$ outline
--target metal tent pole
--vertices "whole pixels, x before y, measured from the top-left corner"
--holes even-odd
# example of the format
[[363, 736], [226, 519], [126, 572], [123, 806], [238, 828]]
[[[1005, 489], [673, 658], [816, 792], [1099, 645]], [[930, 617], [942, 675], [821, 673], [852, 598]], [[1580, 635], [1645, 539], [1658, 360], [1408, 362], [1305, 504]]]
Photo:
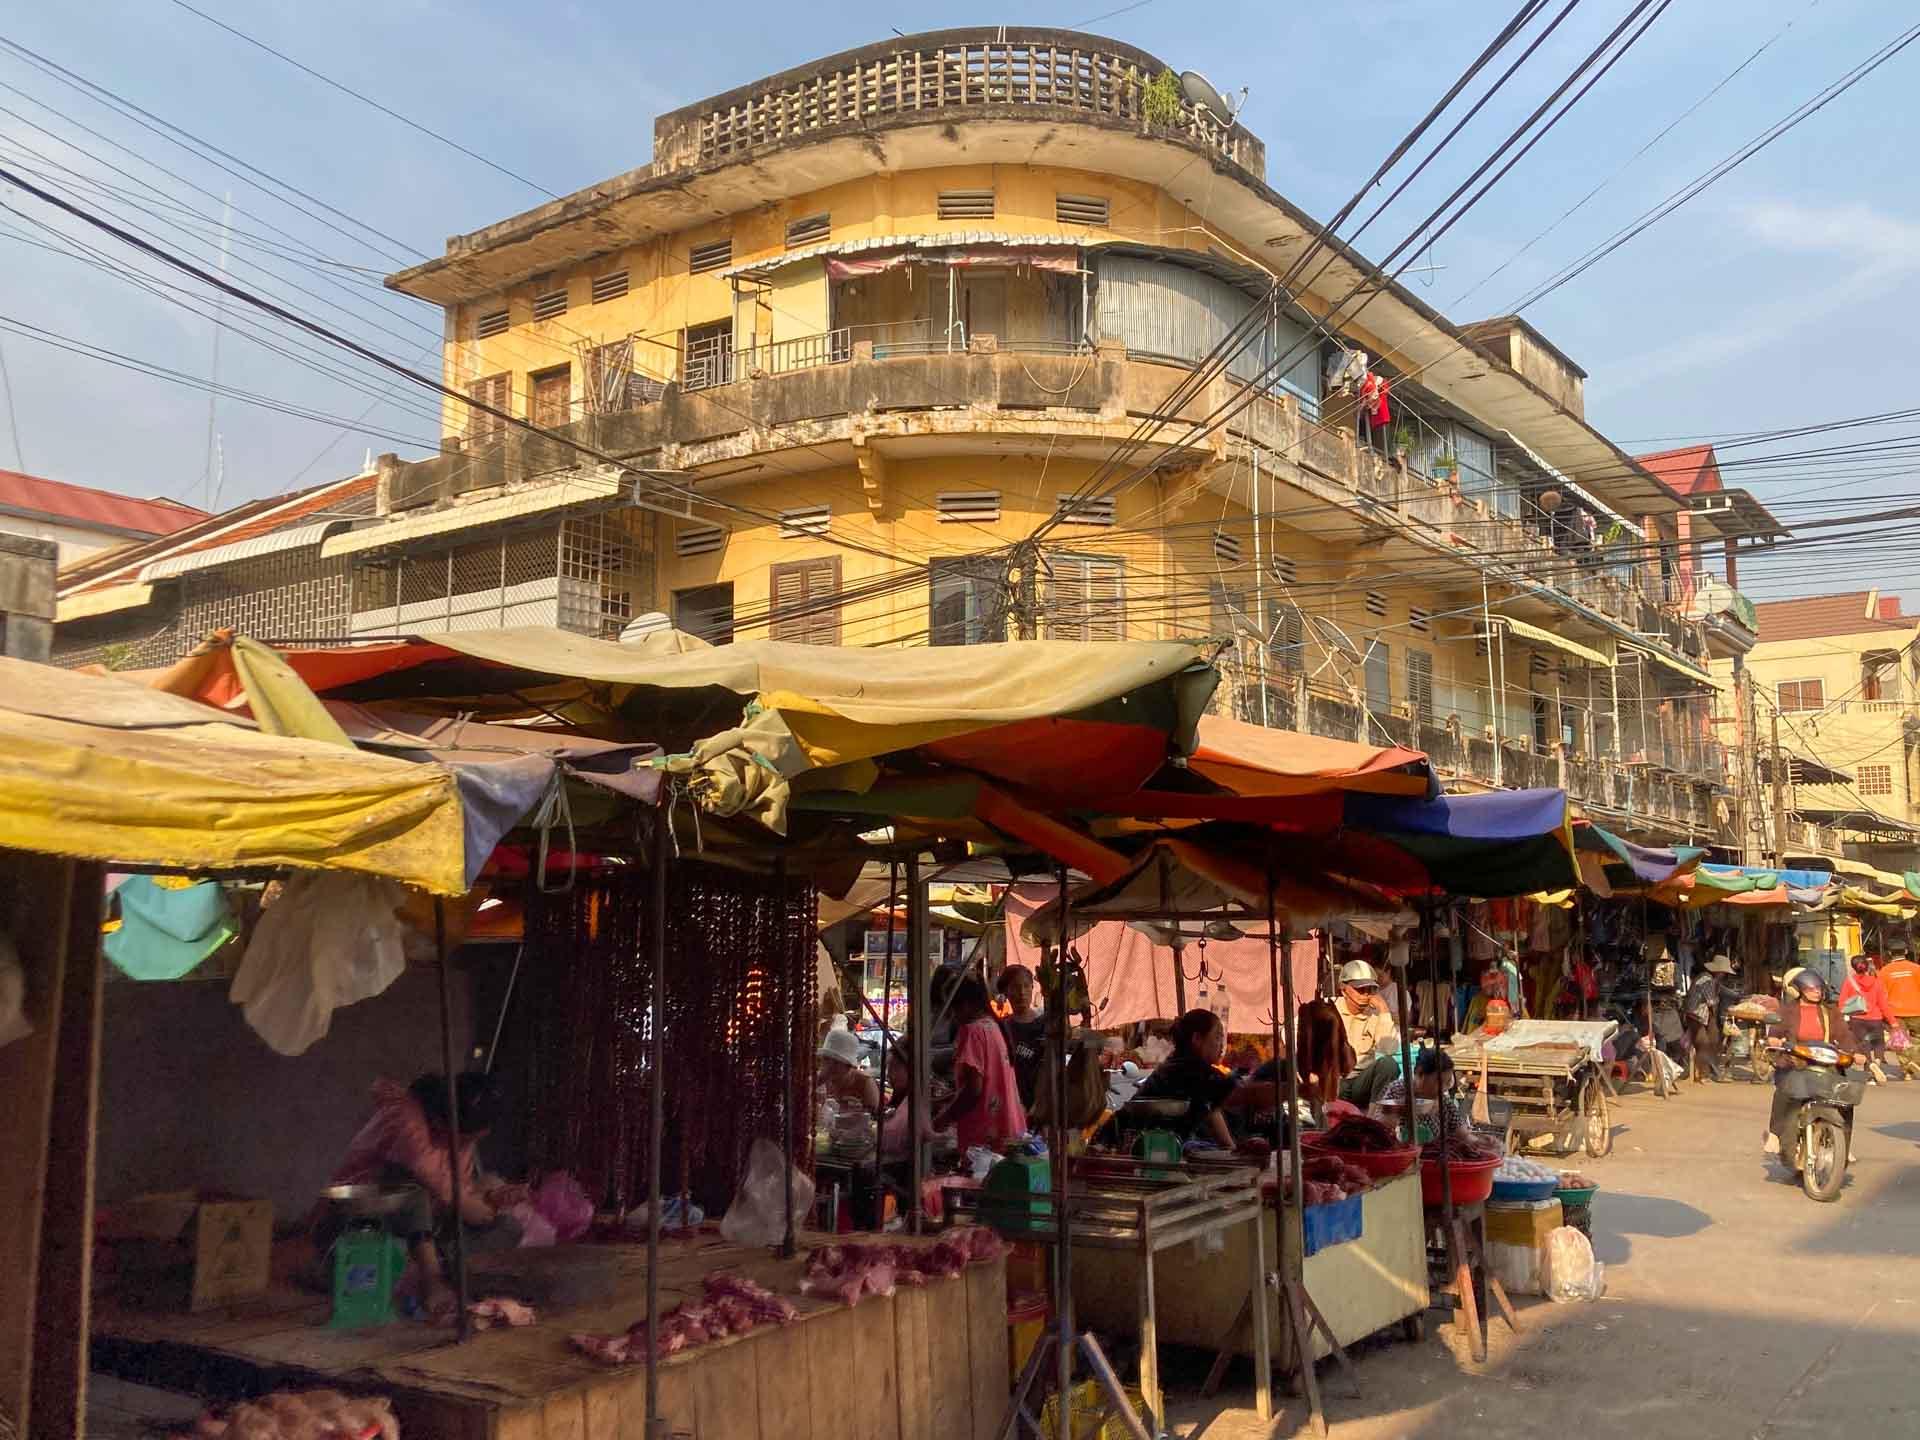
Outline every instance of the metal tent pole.
[[[1414, 1080], [1410, 1038], [1411, 1020], [1410, 990], [1413, 972], [1410, 963], [1401, 969], [1396, 982], [1398, 1001], [1402, 1088], [1406, 1098], [1406, 1139], [1409, 1144], [1417, 1143], [1417, 1129]], [[1431, 928], [1431, 911], [1424, 906], [1420, 910], [1422, 935], [1427, 935]], [[1387, 954], [1392, 955], [1392, 943], [1390, 931]], [[1389, 972], [1393, 968], [1389, 959]]]
[[[894, 975], [893, 939], [895, 928], [895, 913], [899, 892], [899, 862], [893, 859], [889, 864], [886, 935], [886, 950], [883, 973], [883, 992], [881, 1000], [881, 1031], [878, 1081], [884, 1117], [891, 1031], [891, 992]], [[885, 1220], [883, 1167], [879, 1149], [876, 1145], [873, 1169], [872, 1194], [874, 1198], [874, 1231], [883, 1231]], [[909, 1100], [910, 1118], [918, 1119]], [[865, 972], [862, 967], [862, 985]]]
[[1057, 946], [1055, 983], [1049, 999], [1053, 1036], [1050, 1083], [1052, 1113], [1048, 1139], [1055, 1238], [1054, 1305], [1058, 1337], [1055, 1356], [1061, 1434], [1070, 1430], [1071, 1396], [1076, 1331], [1072, 1315], [1071, 1256], [1066, 1112], [1066, 1069], [1068, 1057], [1067, 996], [1067, 957], [1070, 943], [1071, 923], [1068, 866], [1058, 865], [1060, 927]]
[[463, 1213], [465, 1178], [461, 1161], [462, 1150], [459, 1090], [452, 1020], [452, 992], [444, 900], [435, 896], [435, 928], [439, 975], [440, 1019], [444, 1069], [448, 1094], [452, 1228], [452, 1254], [457, 1302], [456, 1344], [470, 1337], [469, 1282]]
[[791, 1258], [795, 1252], [795, 1227], [793, 1213], [793, 1178], [796, 1144], [793, 1083], [793, 1051], [796, 1035], [796, 1014], [799, 991], [786, 951], [789, 941], [787, 867], [783, 854], [775, 861], [775, 933], [774, 962], [788, 972], [780, 988], [784, 993], [781, 1070], [782, 1082], [781, 1120], [782, 1128], [783, 1231], [778, 1253], [783, 1258]]
[[927, 948], [926, 890], [922, 880], [918, 853], [906, 857], [908, 917], [908, 971], [910, 992], [912, 1087], [910, 1094], [910, 1167], [909, 1230], [917, 1235], [923, 1228], [923, 1189], [926, 1171], [927, 1151], [923, 1136], [927, 1128], [927, 1108], [931, 1084], [930, 1068], [931, 1028], [935, 1022], [931, 1006]]
[[668, 857], [672, 842], [670, 812], [663, 805], [655, 811], [653, 870], [651, 878], [649, 948], [650, 978], [648, 1066], [649, 1075], [648, 1210], [646, 1309], [647, 1333], [645, 1388], [648, 1438], [654, 1440], [666, 1434], [666, 1421], [659, 1409], [658, 1341], [660, 1314], [659, 1280], [663, 1201], [662, 1192], [662, 1165], [664, 1116], [664, 1024]]

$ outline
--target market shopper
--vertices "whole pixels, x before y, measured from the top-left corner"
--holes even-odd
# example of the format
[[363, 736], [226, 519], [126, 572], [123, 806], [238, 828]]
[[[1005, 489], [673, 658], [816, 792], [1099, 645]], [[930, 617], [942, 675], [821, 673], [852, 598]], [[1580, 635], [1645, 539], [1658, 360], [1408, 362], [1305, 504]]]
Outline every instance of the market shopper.
[[1858, 1036], [1869, 1058], [1869, 1072], [1876, 1083], [1904, 1078], [1898, 1064], [1888, 1065], [1887, 1048], [1888, 1030], [1895, 1018], [1887, 991], [1869, 955], [1852, 956], [1849, 975], [1839, 991], [1839, 1009]]
[[1480, 973], [1478, 989], [1470, 1002], [1461, 1028], [1464, 1033], [1473, 1033], [1485, 1027], [1488, 1005], [1497, 1000], [1510, 1004], [1507, 979], [1504, 969], [1496, 962], [1489, 962]]
[[860, 1107], [870, 1114], [877, 1115], [882, 1107], [879, 1084], [860, 1067], [860, 1044], [853, 1032], [843, 1029], [829, 1031], [818, 1050], [820, 1083], [825, 1096], [841, 1103]]
[[[1790, 1054], [1792, 1044], [1827, 1044], [1860, 1056], [1860, 1042], [1837, 1005], [1827, 998], [1824, 982], [1816, 972], [1803, 968], [1792, 971], [1786, 981], [1788, 993], [1781, 1002], [1779, 1018], [1768, 1025], [1769, 1044], [1776, 1047], [1776, 1073], [1767, 1134], [1762, 1148], [1766, 1155], [1781, 1154], [1779, 1131], [1800, 1102], [1785, 1091], [1786, 1077], [1801, 1065]], [[1844, 1107], [1849, 1163], [1853, 1160], [1851, 1141], [1853, 1122], [1852, 1107]]]
[[1036, 1085], [1045, 1054], [1047, 1019], [1045, 1009], [1039, 1002], [1040, 991], [1034, 972], [1024, 964], [1009, 964], [1001, 974], [999, 988], [1012, 1010], [1002, 1021], [1010, 1057], [1015, 1072], [1022, 1104], [1030, 1108], [1034, 1102]]
[[1167, 1118], [1164, 1125], [1188, 1139], [1198, 1138], [1229, 1150], [1237, 1143], [1227, 1122], [1226, 1112], [1247, 1109], [1273, 1109], [1276, 1102], [1273, 1061], [1255, 1073], [1255, 1079], [1243, 1083], [1219, 1067], [1226, 1045], [1226, 1028], [1215, 1011], [1191, 1008], [1176, 1020], [1169, 1036], [1174, 1050], [1135, 1091], [1135, 1100], [1186, 1100], [1189, 1108], [1184, 1115]]
[[1732, 963], [1725, 954], [1715, 954], [1693, 977], [1684, 998], [1683, 1020], [1689, 1045], [1701, 1068], [1716, 1082], [1726, 1079], [1721, 1028], [1722, 1009], [1733, 999], [1723, 991], [1724, 978], [1734, 973]]
[[991, 1016], [987, 988], [977, 977], [967, 976], [954, 986], [950, 1012], [954, 1027], [954, 1093], [933, 1120], [935, 1130], [955, 1129], [961, 1153], [979, 1145], [995, 1149], [1027, 1133], [1028, 1124], [1016, 1077], [999, 1024]]
[[1356, 960], [1344, 965], [1340, 973], [1340, 994], [1335, 1003], [1354, 1054], [1354, 1068], [1341, 1080], [1340, 1098], [1365, 1110], [1377, 1101], [1382, 1092], [1399, 1076], [1398, 1035], [1396, 1024], [1381, 995], [1378, 975], [1368, 962]]
[[[423, 1074], [406, 1087], [384, 1078], [373, 1084], [374, 1111], [354, 1136], [329, 1182], [335, 1185], [403, 1185], [417, 1188], [418, 1199], [386, 1220], [386, 1228], [406, 1244], [414, 1266], [414, 1283], [427, 1314], [437, 1317], [450, 1313], [458, 1303], [442, 1262], [453, 1231], [454, 1162], [451, 1139], [456, 1104], [460, 1135], [460, 1215], [467, 1254], [509, 1249], [521, 1244], [522, 1227], [506, 1210], [527, 1200], [527, 1189], [485, 1174], [478, 1165], [477, 1148], [498, 1118], [503, 1097], [496, 1077], [469, 1071], [458, 1076], [451, 1093], [443, 1075]], [[338, 1222], [323, 1214], [316, 1217], [314, 1240], [323, 1257], [338, 1235]]]

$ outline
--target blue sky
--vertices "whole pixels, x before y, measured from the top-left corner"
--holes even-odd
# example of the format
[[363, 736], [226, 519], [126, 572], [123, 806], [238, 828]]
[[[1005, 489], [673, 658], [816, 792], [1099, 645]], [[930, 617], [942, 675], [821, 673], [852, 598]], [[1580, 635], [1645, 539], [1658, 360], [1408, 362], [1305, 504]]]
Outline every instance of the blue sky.
[[[1028, 5], [989, 15], [955, 4], [696, 7], [391, 3], [194, 3], [560, 194], [646, 162], [655, 113], [820, 55], [907, 31], [981, 23], [1086, 25], [1250, 93], [1244, 120], [1268, 145], [1268, 181], [1315, 215], [1329, 216], [1489, 36], [1510, 4], [1407, 0], [1313, 7], [1152, 0], [1098, 20], [1116, 4]], [[1920, 132], [1918, 44], [1700, 198], [1526, 313], [1588, 372], [1588, 416], [1630, 450], [1898, 408], [1920, 392], [1920, 357], [1912, 346], [1920, 241], [1912, 137]], [[372, 274], [545, 197], [295, 72], [165, 0], [16, 9], [0, 32], [393, 238], [376, 240], [308, 201], [303, 216], [2, 52], [0, 162], [58, 176], [60, 164], [123, 188], [102, 157], [203, 211], [219, 206], [80, 131], [77, 120], [239, 206], [234, 227], [364, 268], [317, 276], [251, 249], [235, 275], [323, 313], [409, 361], [432, 356], [438, 314], [364, 286]], [[1892, 38], [1911, 19], [1884, 0], [1682, 0], [1409, 278], [1420, 294], [1458, 320], [1502, 312], [1538, 281], [1730, 152]], [[205, 502], [206, 395], [3, 333], [25, 469], [82, 483]], [[365, 452], [438, 435], [429, 400], [394, 404], [231, 336], [222, 341], [222, 380], [381, 432], [341, 434], [341, 424], [220, 402], [224, 504], [354, 470]], [[210, 324], [99, 270], [22, 242], [62, 243], [17, 215], [0, 212], [0, 315], [203, 378], [211, 362]], [[1387, 251], [1627, 9], [1627, 0], [1588, 0], [1419, 185], [1360, 241], [1367, 253]], [[1866, 459], [1846, 468], [1823, 461], [1741, 479], [1789, 519], [1918, 489], [1903, 465]], [[1843, 565], [1819, 551], [1749, 564], [1742, 584], [1761, 596], [1872, 583], [1897, 591], [1915, 579], [1891, 551], [1855, 552]], [[1647, 153], [1614, 171], [1765, 43], [1764, 53]], [[199, 238], [155, 226], [170, 245], [209, 257], [211, 226], [176, 211]], [[1606, 188], [1493, 279], [1486, 277], [1603, 179]], [[15, 191], [0, 201], [38, 219], [47, 212]], [[12, 436], [0, 429], [0, 464], [14, 464]]]

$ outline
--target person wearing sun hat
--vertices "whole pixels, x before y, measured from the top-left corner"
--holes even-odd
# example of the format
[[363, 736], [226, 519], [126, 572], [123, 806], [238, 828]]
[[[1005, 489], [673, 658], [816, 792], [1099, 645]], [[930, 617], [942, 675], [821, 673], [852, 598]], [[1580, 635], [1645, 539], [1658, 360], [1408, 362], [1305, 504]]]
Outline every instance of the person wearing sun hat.
[[869, 1113], [878, 1114], [881, 1102], [878, 1082], [862, 1070], [859, 1064], [860, 1048], [858, 1038], [849, 1030], [837, 1029], [828, 1032], [816, 1053], [820, 1061], [821, 1087], [827, 1096], [837, 1101], [853, 1103], [864, 1107]]

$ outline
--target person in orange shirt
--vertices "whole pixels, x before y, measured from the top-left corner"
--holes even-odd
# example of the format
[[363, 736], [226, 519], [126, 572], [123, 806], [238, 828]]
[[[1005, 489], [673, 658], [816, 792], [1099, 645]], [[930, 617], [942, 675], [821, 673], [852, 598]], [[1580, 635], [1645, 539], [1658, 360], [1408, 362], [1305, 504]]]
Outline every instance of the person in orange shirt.
[[1920, 1080], [1920, 969], [1903, 944], [1894, 943], [1889, 960], [1880, 969], [1879, 975], [1893, 1018], [1908, 1033], [1909, 1043], [1906, 1048], [1891, 1052], [1891, 1056], [1909, 1076]]

